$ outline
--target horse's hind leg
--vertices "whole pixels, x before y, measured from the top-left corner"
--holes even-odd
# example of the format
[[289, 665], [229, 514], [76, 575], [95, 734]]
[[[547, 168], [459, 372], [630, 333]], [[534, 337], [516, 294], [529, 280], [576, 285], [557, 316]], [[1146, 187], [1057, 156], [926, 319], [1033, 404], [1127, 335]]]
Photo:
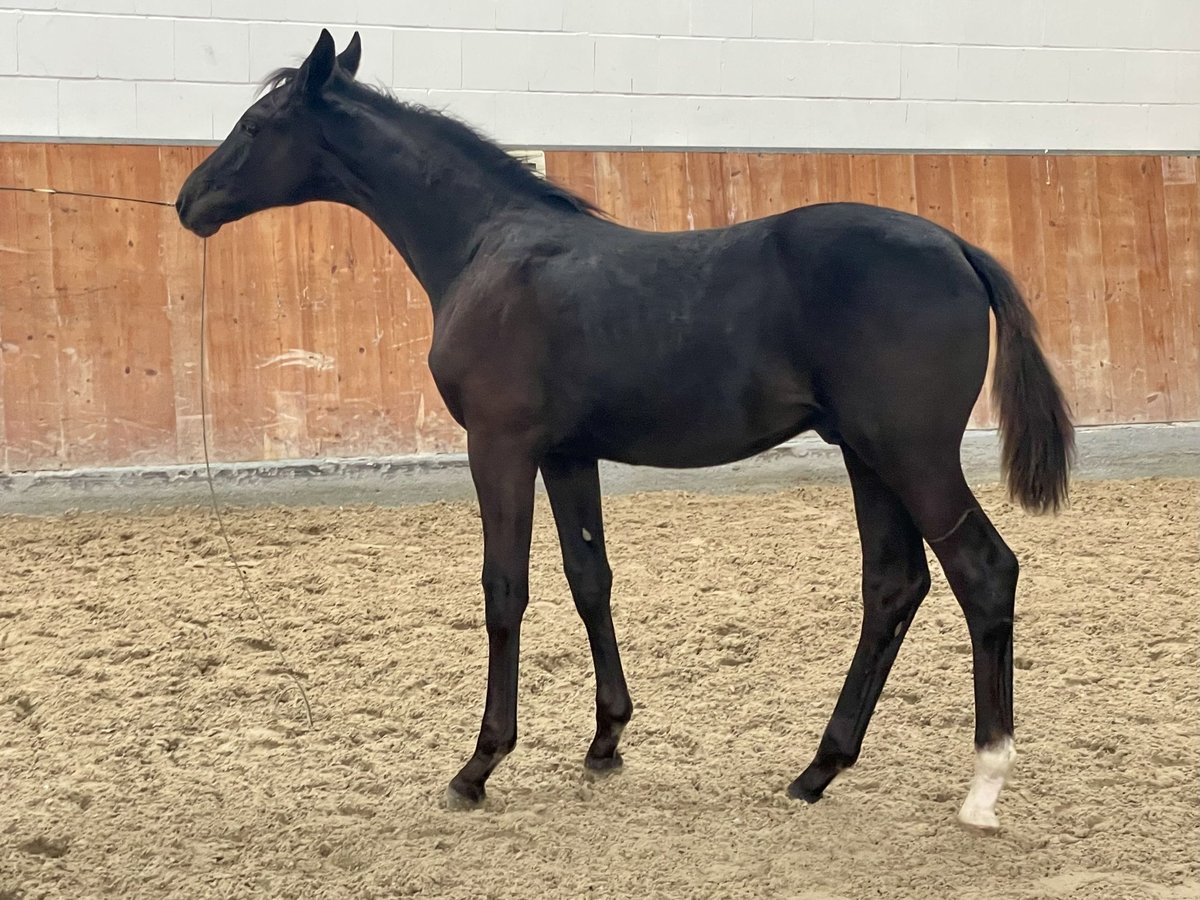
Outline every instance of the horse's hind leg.
[[946, 573], [947, 579], [966, 617], [972, 644], [974, 675], [976, 773], [958, 818], [964, 825], [989, 832], [999, 828], [994, 806], [1016, 755], [1013, 744], [1013, 669], [1012, 646], [1014, 607], [1019, 568], [1018, 561], [981, 508], [966, 483], [957, 464], [940, 476], [926, 471], [907, 480], [906, 503]]
[[916, 611], [929, 590], [930, 580], [921, 535], [899, 497], [849, 448], [842, 449], [851, 481], [862, 549], [863, 566], [862, 585], [864, 608], [860, 640], [834, 711], [811, 765], [789, 786], [788, 795], [814, 802], [840, 771], [853, 765], [859, 756], [865, 733], [884, 684]]
[[632, 706], [621, 663], [611, 615], [610, 603], [612, 576], [606, 555], [598, 467], [595, 460], [578, 460], [550, 457], [543, 461], [541, 470], [557, 526], [565, 571], [576, 607], [587, 631], [596, 673], [596, 734], [585, 758], [585, 765], [596, 770], [617, 768], [623, 763], [617, 747], [622, 730], [631, 718]]

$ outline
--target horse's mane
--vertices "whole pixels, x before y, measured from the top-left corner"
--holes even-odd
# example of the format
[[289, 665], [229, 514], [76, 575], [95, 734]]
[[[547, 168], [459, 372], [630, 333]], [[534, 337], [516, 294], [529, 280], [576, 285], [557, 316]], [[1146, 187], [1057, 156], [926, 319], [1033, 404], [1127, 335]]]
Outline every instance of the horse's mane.
[[[473, 162], [499, 179], [508, 187], [527, 196], [531, 196], [558, 207], [563, 207], [588, 215], [601, 216], [606, 215], [598, 206], [557, 183], [534, 174], [526, 165], [467, 124], [442, 111], [414, 103], [402, 101], [383, 88], [375, 88], [344, 75], [338, 79], [338, 91], [370, 107], [382, 115], [389, 118], [414, 117], [428, 127], [436, 137], [448, 143]], [[278, 90], [293, 81], [300, 69], [292, 67], [282, 67], [270, 73], [261, 84], [262, 91]]]

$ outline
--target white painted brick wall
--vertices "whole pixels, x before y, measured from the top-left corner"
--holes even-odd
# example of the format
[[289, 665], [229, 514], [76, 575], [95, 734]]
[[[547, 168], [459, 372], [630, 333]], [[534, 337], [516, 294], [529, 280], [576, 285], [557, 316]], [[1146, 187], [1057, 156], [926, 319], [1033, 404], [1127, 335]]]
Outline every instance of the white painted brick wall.
[[717, 40], [663, 37], [653, 39], [657, 46], [657, 80], [660, 92], [665, 94], [714, 95], [720, 93], [721, 70], [720, 65], [721, 42]]
[[135, 134], [137, 130], [136, 83], [127, 81], [70, 79], [59, 82], [57, 98], [58, 106], [58, 129], [60, 133], [67, 133], [81, 137], [103, 137], [114, 129], [129, 134]]
[[562, 31], [616, 35], [689, 35], [690, 11], [689, 0], [596, 0], [562, 0], [563, 16]]
[[900, 97], [907, 100], [954, 100], [957, 95], [957, 78], [960, 47], [953, 45], [903, 45], [901, 52], [901, 78]]
[[[66, 15], [52, 11], [19, 15], [17, 30], [19, 72], [24, 75], [103, 78], [117, 80], [172, 80], [174, 76], [174, 22], [170, 19], [127, 16]], [[119, 5], [114, 0], [105, 7]], [[66, 4], [72, 0], [57, 0]]]
[[22, 74], [37, 76], [54, 76], [97, 77], [99, 70], [98, 60], [99, 48], [92, 25], [95, 20], [83, 17], [48, 14], [17, 14], [18, 71]]
[[564, 10], [562, 0], [495, 0], [495, 28], [503, 30], [543, 31], [562, 31], [563, 14]]
[[55, 80], [4, 76], [0, 80], [0, 119], [4, 129], [14, 135], [58, 135], [58, 100], [59, 82]]
[[228, 83], [246, 83], [252, 76], [249, 59], [249, 31], [239, 23], [190, 19], [179, 19], [174, 24], [174, 79], [180, 81], [210, 81]]
[[814, 28], [814, 0], [752, 0], [751, 32], [754, 37], [797, 40], [807, 40], [813, 38]]
[[0, 75], [16, 74], [18, 70], [17, 35], [18, 13], [9, 11], [0, 11]]
[[1067, 100], [1072, 56], [1076, 51], [1050, 49], [994, 48], [964, 46], [959, 49], [956, 99], [998, 101], [1042, 101], [1063, 102]]
[[274, 67], [297, 64], [326, 24], [342, 45], [357, 28], [365, 39], [361, 79], [392, 88], [403, 98], [450, 110], [507, 144], [547, 146], [671, 146], [769, 148], [1140, 150], [1200, 151], [1200, 0], [742, 0], [195, 0], [0, 0], [0, 137], [208, 141], [222, 138], [252, 99], [258, 81]]
[[459, 31], [396, 29], [393, 34], [393, 71], [392, 84], [398, 89], [454, 89], [461, 88], [463, 83], [463, 33]]
[[753, 11], [753, 4], [746, 2], [729, 2], [729, 0], [693, 0], [690, 12], [690, 34], [700, 36], [725, 37], [748, 37], [752, 35]]
[[722, 42], [721, 93], [746, 97], [769, 96], [866, 98], [891, 99], [899, 97], [901, 78], [901, 46], [892, 44], [850, 44], [775, 42], [751, 40], [730, 40]]
[[[462, 33], [462, 87], [466, 89], [523, 92], [589, 93], [593, 91], [594, 38], [589, 35], [546, 33], [479, 31]], [[419, 82], [406, 84], [409, 88], [421, 86]]]

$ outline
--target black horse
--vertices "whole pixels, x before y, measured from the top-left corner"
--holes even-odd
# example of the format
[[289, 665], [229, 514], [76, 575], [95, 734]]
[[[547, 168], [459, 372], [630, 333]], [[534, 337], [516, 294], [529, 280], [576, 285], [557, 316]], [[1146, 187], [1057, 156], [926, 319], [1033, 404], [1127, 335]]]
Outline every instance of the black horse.
[[1030, 511], [1056, 510], [1066, 498], [1073, 432], [1062, 395], [1039, 348], [1034, 319], [1011, 277], [990, 255], [926, 220], [896, 211], [851, 203], [820, 204], [721, 229], [654, 234], [616, 225], [583, 199], [533, 173], [468, 127], [442, 114], [402, 102], [354, 81], [362, 49], [357, 34], [339, 56], [325, 30], [300, 68], [278, 70], [220, 147], [186, 180], [176, 204], [182, 224], [201, 237], [256, 211], [318, 200], [346, 203], [368, 215], [397, 247], [429, 295], [435, 322], [429, 366], [447, 407], [467, 432], [470, 466], [482, 515], [489, 666], [485, 709], [474, 755], [449, 785], [450, 805], [478, 805], [491, 772], [516, 744], [519, 633], [528, 598], [528, 569], [536, 474], [540, 469], [556, 521], [567, 579], [590, 642], [596, 673], [596, 734], [584, 761], [594, 770], [619, 767], [618, 739], [632, 712], [610, 613], [611, 572], [606, 556], [597, 459], [660, 467], [712, 466], [748, 457], [809, 429], [841, 448], [850, 477], [862, 547], [864, 615], [858, 648], [815, 758], [787, 790], [791, 796], [815, 802], [839, 771], [854, 764], [885, 679], [930, 582], [923, 541], [935, 552], [965, 613], [974, 650], [976, 775], [959, 819], [980, 829], [996, 829], [995, 803], [1013, 758], [1012, 627], [1018, 562], [975, 499], [960, 470], [960, 443], [988, 365], [990, 310], [996, 317], [998, 338], [994, 390], [999, 402], [1003, 462], [1011, 494]]

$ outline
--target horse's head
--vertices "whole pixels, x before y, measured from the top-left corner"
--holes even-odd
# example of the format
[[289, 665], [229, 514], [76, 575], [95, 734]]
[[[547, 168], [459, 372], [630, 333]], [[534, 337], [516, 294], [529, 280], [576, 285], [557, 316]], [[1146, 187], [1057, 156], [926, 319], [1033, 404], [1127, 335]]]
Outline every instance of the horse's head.
[[323, 163], [327, 153], [323, 148], [318, 118], [325, 107], [325, 94], [338, 78], [353, 79], [361, 57], [361, 42], [357, 32], [341, 54], [336, 54], [332, 36], [324, 28], [313, 50], [297, 70], [283, 70], [275, 76], [275, 87], [250, 106], [221, 145], [188, 176], [175, 203], [182, 225], [204, 238], [213, 235], [225, 224], [266, 209], [326, 198], [330, 175]]

